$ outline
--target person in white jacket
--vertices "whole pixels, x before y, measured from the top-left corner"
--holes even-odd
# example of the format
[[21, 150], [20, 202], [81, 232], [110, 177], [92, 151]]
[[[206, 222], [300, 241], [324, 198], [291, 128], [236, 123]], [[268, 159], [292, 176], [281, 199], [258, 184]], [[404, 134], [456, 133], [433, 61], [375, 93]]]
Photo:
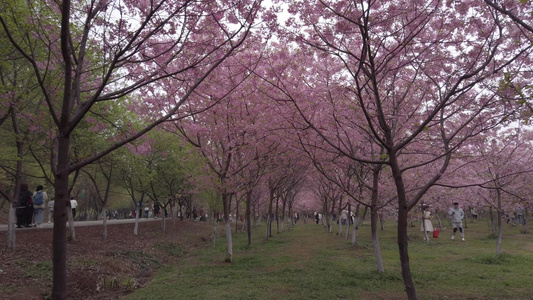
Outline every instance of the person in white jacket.
[[462, 221], [464, 217], [464, 211], [459, 207], [459, 203], [454, 201], [453, 206], [453, 207], [449, 209], [448, 214], [451, 218], [451, 219], [453, 230], [452, 240], [454, 240], [457, 229], [459, 229], [462, 241], [465, 241], [463, 228]]

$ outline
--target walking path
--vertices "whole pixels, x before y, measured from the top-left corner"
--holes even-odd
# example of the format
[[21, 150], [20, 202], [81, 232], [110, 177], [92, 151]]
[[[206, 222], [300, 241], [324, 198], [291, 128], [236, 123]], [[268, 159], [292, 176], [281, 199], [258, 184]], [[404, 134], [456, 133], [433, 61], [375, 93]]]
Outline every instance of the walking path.
[[[91, 226], [102, 225], [103, 220], [97, 220], [93, 221], [75, 221], [74, 224], [75, 227], [84, 226]], [[136, 219], [133, 218], [129, 219], [115, 219], [107, 220], [107, 225], [119, 224], [123, 224], [134, 223]], [[139, 219], [139, 222], [161, 221], [161, 219], [145, 218], [141, 218], [143, 219]], [[0, 225], [0, 232], [8, 231], [8, 226], [5, 222]], [[54, 223], [43, 223], [43, 227], [39, 229], [46, 228], [53, 228]], [[30, 227], [28, 228], [25, 227], [21, 228], [16, 228], [16, 230], [22, 230], [20, 231], [27, 230], [38, 229], [40, 228]]]

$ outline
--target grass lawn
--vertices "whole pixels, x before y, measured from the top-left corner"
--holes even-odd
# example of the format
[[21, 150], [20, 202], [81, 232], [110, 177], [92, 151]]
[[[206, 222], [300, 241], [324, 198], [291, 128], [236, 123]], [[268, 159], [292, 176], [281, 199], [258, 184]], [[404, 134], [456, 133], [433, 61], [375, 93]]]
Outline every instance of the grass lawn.
[[[216, 246], [187, 256], [177, 265], [164, 266], [149, 285], [130, 294], [123, 299], [407, 299], [404, 291], [396, 239], [396, 223], [390, 220], [379, 234], [385, 272], [378, 274], [372, 247], [369, 224], [363, 225], [358, 233], [358, 245], [354, 247], [343, 237], [327, 233], [324, 227], [310, 222], [298, 224], [290, 230], [264, 240], [265, 225], [254, 228], [252, 246], [248, 247], [245, 233], [234, 234], [234, 263], [224, 263], [225, 253], [225, 239], [220, 236]], [[502, 255], [496, 256], [496, 238], [489, 238], [490, 230], [486, 220], [477, 220], [466, 228], [466, 242], [461, 242], [460, 238], [451, 241], [451, 229], [442, 229], [438, 239], [433, 239], [428, 243], [423, 241], [419, 222], [410, 228], [410, 238], [409, 249], [411, 270], [419, 299], [533, 299], [533, 234], [521, 233], [522, 227], [505, 225], [502, 246]], [[223, 232], [220, 225], [217, 232]]]

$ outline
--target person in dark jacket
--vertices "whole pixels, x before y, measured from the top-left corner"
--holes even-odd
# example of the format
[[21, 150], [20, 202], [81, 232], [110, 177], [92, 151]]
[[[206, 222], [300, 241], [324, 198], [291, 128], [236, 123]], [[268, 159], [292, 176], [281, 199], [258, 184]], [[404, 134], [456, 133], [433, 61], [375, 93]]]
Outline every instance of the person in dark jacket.
[[20, 190], [18, 199], [16, 212], [17, 218], [17, 228], [27, 227], [31, 227], [33, 216], [33, 212], [32, 193], [28, 189], [28, 185], [23, 182], [20, 186]]

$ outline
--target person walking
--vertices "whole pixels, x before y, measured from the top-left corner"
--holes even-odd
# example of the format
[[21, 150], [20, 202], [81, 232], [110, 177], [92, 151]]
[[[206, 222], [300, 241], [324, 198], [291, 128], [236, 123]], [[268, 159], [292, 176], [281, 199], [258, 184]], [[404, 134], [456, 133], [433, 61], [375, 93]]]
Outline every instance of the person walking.
[[27, 227], [31, 227], [33, 213], [32, 200], [32, 193], [28, 189], [28, 185], [25, 183], [21, 183], [16, 212], [17, 220], [16, 224], [18, 228]]
[[71, 197], [70, 203], [71, 205], [72, 215], [73, 219], [75, 219], [76, 213], [76, 209], [78, 205], [77, 201], [73, 198], [75, 197]]
[[147, 220], [149, 216], [150, 206], [149, 208], [148, 204], [145, 204], [144, 210], [145, 212], [145, 217]]
[[424, 239], [428, 239], [429, 240], [430, 235], [434, 230], [431, 219], [431, 213], [429, 210], [429, 206], [427, 205], [423, 205], [422, 208], [422, 218], [421, 231], [424, 232]]
[[198, 216], [198, 214], [195, 206], [193, 206], [192, 217], [193, 215], [193, 220], [196, 221]]
[[47, 193], [43, 190], [43, 186], [42, 185], [38, 185], [34, 194], [33, 195], [33, 215], [35, 226], [35, 227], [42, 228], [42, 224], [44, 221], [45, 202], [48, 200]]
[[153, 203], [153, 208], [152, 206], [153, 211], [154, 219], [157, 219], [159, 215], [160, 211], [160, 205], [158, 201], [157, 201]]
[[454, 201], [453, 206], [453, 207], [449, 209], [448, 214], [451, 218], [453, 230], [452, 239], [453, 240], [455, 239], [455, 235], [458, 229], [459, 229], [462, 241], [465, 241], [463, 228], [462, 221], [464, 217], [464, 211], [459, 207], [459, 203]]

